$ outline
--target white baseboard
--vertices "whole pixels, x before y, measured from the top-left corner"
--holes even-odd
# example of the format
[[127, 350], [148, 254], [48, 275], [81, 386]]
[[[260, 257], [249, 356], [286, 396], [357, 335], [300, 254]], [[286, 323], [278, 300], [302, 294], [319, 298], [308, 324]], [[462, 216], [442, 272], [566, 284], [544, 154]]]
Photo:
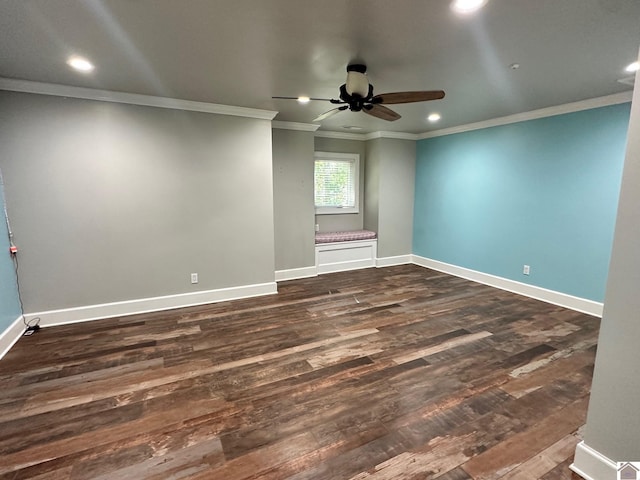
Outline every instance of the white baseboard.
[[404, 255], [388, 257], [376, 258], [376, 267], [381, 268], [379, 267], [397, 266], [395, 265], [412, 264], [412, 254], [407, 254], [409, 255]]
[[296, 269], [279, 270], [275, 271], [275, 278], [276, 282], [290, 280], [306, 278], [314, 277], [318, 275], [317, 269], [314, 265], [309, 267], [295, 268]]
[[52, 326], [136, 314], [186, 307], [272, 294], [277, 294], [277, 285], [274, 281], [269, 283], [257, 284], [165, 296], [94, 305], [26, 314], [27, 321], [36, 317], [40, 317], [40, 326]]
[[574, 461], [569, 468], [574, 472], [582, 477], [586, 480], [615, 480], [617, 477], [617, 464], [607, 457], [587, 445], [582, 441], [576, 447]]
[[23, 317], [21, 314], [4, 332], [0, 333], [0, 358], [1, 360], [16, 342], [17, 342], [24, 332], [26, 328], [23, 322]]
[[414, 264], [456, 276], [518, 294], [577, 311], [598, 317], [602, 317], [603, 307], [603, 303], [598, 302], [527, 284], [504, 278], [434, 260], [416, 255], [412, 255], [412, 261]]

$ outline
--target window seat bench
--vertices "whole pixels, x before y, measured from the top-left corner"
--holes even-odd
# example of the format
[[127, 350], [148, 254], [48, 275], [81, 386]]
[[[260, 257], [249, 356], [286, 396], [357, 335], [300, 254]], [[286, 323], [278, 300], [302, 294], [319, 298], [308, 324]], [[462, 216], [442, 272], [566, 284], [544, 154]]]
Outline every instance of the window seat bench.
[[375, 232], [365, 230], [332, 232], [316, 232], [315, 247], [315, 253], [316, 267], [319, 274], [374, 267], [376, 263], [377, 251], [377, 236]]

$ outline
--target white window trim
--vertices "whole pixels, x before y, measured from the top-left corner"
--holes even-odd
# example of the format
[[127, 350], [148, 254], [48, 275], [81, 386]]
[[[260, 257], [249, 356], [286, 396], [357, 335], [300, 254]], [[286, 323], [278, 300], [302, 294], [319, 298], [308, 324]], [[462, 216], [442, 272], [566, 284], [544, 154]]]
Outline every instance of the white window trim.
[[[320, 160], [334, 160], [353, 161], [355, 166], [355, 183], [354, 187], [355, 193], [355, 207], [315, 207], [315, 211], [316, 215], [354, 214], [359, 214], [360, 180], [360, 174], [359, 163], [360, 155], [355, 153], [345, 153], [323, 152], [316, 151], [314, 154], [314, 178], [315, 176], [315, 161]], [[314, 182], [314, 189], [315, 187], [315, 180]]]

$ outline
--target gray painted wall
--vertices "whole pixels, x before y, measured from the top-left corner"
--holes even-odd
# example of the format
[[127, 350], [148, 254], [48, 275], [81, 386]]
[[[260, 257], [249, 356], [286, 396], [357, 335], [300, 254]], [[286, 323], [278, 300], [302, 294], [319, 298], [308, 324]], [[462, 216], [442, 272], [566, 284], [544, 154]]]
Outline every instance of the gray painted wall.
[[412, 140], [388, 139], [378, 139], [382, 141], [384, 155], [380, 175], [379, 228], [381, 233], [378, 243], [378, 257], [389, 257], [412, 254], [413, 219], [414, 201], [416, 154], [416, 142]]
[[365, 148], [365, 142], [356, 140], [347, 140], [317, 137], [315, 139], [315, 151], [320, 151], [338, 153], [356, 153], [360, 155], [360, 190], [359, 194], [360, 208], [360, 212], [356, 214], [320, 215], [315, 215], [316, 223], [319, 225], [320, 231], [336, 231], [359, 230], [363, 228], [364, 216], [364, 181], [366, 169]]
[[365, 229], [378, 232], [379, 228], [379, 212], [380, 178], [380, 172], [383, 153], [381, 143], [377, 140], [366, 141], [365, 148], [366, 148], [367, 166], [365, 174], [364, 211], [363, 225]]
[[416, 150], [416, 141], [410, 140], [379, 138], [367, 142], [367, 159], [365, 227], [378, 232], [378, 258], [389, 257], [412, 254], [413, 217], [415, 180]]
[[[4, 173], [7, 201], [11, 212], [16, 243], [21, 247], [21, 276], [26, 313], [269, 282], [274, 281], [274, 239], [271, 125], [270, 121], [19, 93], [0, 92], [0, 165]], [[190, 272], [198, 272], [200, 284], [190, 285]]]
[[585, 443], [614, 461], [640, 461], [640, 411], [638, 406], [640, 397], [640, 377], [637, 370], [640, 365], [640, 267], [640, 191], [638, 187], [640, 183], [640, 90], [636, 81], [629, 128], [628, 139], [616, 225], [601, 326], [585, 436]]
[[314, 132], [273, 129], [273, 171], [274, 193], [275, 261], [275, 270], [281, 270], [315, 266], [314, 231], [314, 161], [313, 157], [314, 147]]

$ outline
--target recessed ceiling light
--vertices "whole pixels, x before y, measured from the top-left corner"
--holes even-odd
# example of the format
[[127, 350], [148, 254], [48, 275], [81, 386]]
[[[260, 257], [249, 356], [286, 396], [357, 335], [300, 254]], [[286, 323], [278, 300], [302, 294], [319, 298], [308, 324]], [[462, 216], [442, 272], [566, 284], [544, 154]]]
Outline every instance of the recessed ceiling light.
[[89, 72], [94, 69], [94, 65], [86, 59], [82, 57], [76, 56], [72, 56], [67, 60], [67, 64], [76, 70], [82, 72]]
[[465, 14], [471, 13], [476, 11], [485, 6], [488, 0], [454, 0], [451, 5], [451, 7], [455, 12]]
[[638, 72], [640, 69], [640, 63], [637, 61], [628, 65], [625, 69], [626, 72], [631, 73]]
[[310, 102], [310, 98], [305, 96], [299, 96], [297, 99], [298, 102], [304, 104], [308, 103]]
[[440, 120], [441, 119], [441, 115], [437, 113], [432, 113], [427, 117], [428, 121], [432, 122], [436, 122]]

